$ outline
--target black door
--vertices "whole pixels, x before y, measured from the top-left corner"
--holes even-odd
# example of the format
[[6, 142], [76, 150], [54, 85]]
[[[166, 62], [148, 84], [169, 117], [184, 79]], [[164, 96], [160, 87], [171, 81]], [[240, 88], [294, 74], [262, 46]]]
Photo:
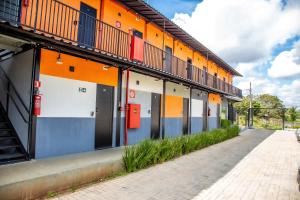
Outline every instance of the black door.
[[217, 88], [217, 75], [218, 77], [217, 73], [214, 73], [213, 82], [213, 87], [216, 88]]
[[188, 125], [189, 109], [189, 100], [188, 98], [184, 98], [183, 101], [183, 134], [188, 134]]
[[96, 117], [95, 138], [95, 147], [96, 149], [103, 148], [112, 147], [112, 133], [113, 119], [114, 97], [114, 87], [111, 86], [97, 85], [96, 106]]
[[205, 131], [209, 128], [207, 126], [208, 122], [207, 124], [208, 120], [208, 112], [207, 101], [203, 101], [203, 131]]
[[78, 42], [81, 46], [82, 45], [89, 47], [94, 47], [95, 41], [95, 36], [96, 16], [96, 9], [93, 8], [81, 2], [80, 7], [79, 25], [78, 28]]
[[202, 74], [203, 80], [203, 82], [206, 86], [208, 81], [207, 68], [205, 67], [203, 67], [203, 76]]
[[232, 123], [233, 121], [233, 107], [231, 103], [229, 103], [228, 106], [228, 121], [229, 119]]
[[161, 102], [161, 95], [156, 93], [152, 93], [151, 102], [151, 138], [154, 139], [159, 139], [160, 137], [160, 120]]
[[220, 114], [220, 104], [217, 104], [217, 128], [220, 128], [221, 119]]
[[193, 71], [192, 73], [193, 69], [192, 64], [192, 59], [189, 59], [188, 57], [187, 62], [187, 78], [191, 80], [192, 80], [192, 75]]
[[165, 48], [166, 52], [165, 59], [165, 68], [166, 66], [165, 70], [170, 73], [172, 73], [172, 49], [170, 47], [166, 46]]
[[133, 30], [133, 35], [141, 39], [143, 39], [143, 33], [137, 30]]

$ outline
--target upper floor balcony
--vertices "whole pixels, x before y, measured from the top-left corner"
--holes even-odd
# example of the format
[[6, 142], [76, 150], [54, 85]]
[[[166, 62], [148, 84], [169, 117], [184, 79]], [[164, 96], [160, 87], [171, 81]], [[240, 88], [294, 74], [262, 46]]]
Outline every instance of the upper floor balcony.
[[141, 39], [132, 31], [125, 32], [98, 19], [93, 11], [89, 12], [84, 12], [76, 9], [57, 0], [23, 0], [21, 5], [18, 4], [19, 0], [4, 0], [4, 3], [0, 4], [0, 21], [7, 21], [13, 24], [20, 26], [25, 30], [32, 31], [38, 34], [42, 34], [47, 37], [52, 37], [55, 39], [61, 39], [65, 42], [102, 53], [102, 52], [113, 55], [120, 59], [124, 59], [131, 60], [139, 64], [149, 68], [171, 74], [171, 75], [194, 82], [205, 87], [236, 96], [242, 97], [242, 91], [231, 84], [183, 60]]

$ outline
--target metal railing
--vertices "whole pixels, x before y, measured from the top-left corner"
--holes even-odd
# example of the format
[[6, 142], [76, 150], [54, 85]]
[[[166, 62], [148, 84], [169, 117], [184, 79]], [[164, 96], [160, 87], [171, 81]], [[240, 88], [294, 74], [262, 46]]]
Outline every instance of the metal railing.
[[[19, 93], [11, 80], [1, 66], [0, 67], [0, 97], [0, 102], [4, 110], [7, 114], [7, 118], [9, 118], [11, 123], [16, 130], [15, 124], [16, 125], [17, 123], [20, 129], [20, 124], [23, 128], [26, 127], [26, 130], [27, 134], [25, 139], [23, 138], [25, 143], [23, 143], [25, 152], [29, 153], [29, 137], [30, 139], [29, 132], [29, 125], [30, 111], [21, 97]], [[12, 118], [10, 118], [11, 114], [11, 113], [15, 113], [16, 115]], [[17, 121], [20, 117], [22, 121]]]
[[[1, 90], [6, 94], [5, 97], [6, 97], [5, 102], [3, 105], [4, 108], [7, 113], [8, 113], [10, 99], [15, 106], [23, 121], [27, 124], [28, 124], [29, 120], [29, 110], [22, 99], [20, 95], [16, 89], [13, 83], [9, 78], [4, 71], [0, 65], [0, 81]], [[25, 115], [24, 113], [25, 111]]]
[[[131, 35], [121, 30], [99, 20], [95, 17], [78, 10], [57, 0], [29, 0], [27, 5], [22, 4], [21, 9], [20, 24], [24, 29], [28, 29], [37, 33], [41, 33], [47, 36], [62, 39], [66, 42], [70, 42], [79, 46], [95, 50], [95, 51], [104, 52], [123, 58], [130, 59], [130, 41]], [[242, 97], [241, 90], [209, 74], [179, 58], [169, 54], [163, 50], [146, 42], [144, 44], [144, 55], [143, 64], [151, 68], [163, 71], [182, 78], [194, 81], [202, 85], [212, 88], [237, 96]], [[0, 9], [0, 18], [3, 16]]]

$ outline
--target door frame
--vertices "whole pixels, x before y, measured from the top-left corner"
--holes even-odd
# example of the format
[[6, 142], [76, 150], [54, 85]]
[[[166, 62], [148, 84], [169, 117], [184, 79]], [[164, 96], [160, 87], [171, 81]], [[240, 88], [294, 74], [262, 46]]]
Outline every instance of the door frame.
[[[190, 112], [189, 114], [190, 110], [189, 112], [190, 104], [190, 99], [188, 98], [183, 98], [183, 114], [182, 118], [183, 122], [182, 127], [182, 134], [184, 135], [188, 135], [189, 133], [189, 118]], [[184, 112], [185, 114], [184, 110], [185, 112], [185, 106], [187, 106], [186, 113], [186, 119], [187, 121], [186, 126], [185, 128], [185, 123], [184, 118], [185, 120]]]
[[111, 87], [112, 89], [112, 98], [113, 102], [112, 105], [111, 122], [110, 128], [111, 130], [111, 145], [106, 147], [97, 147], [96, 142], [96, 136], [97, 132], [96, 128], [97, 120], [97, 112], [95, 112], [95, 138], [94, 142], [95, 144], [94, 146], [95, 150], [99, 150], [103, 149], [112, 148], [113, 146], [113, 127], [114, 123], [113, 122], [114, 118], [115, 102], [115, 87], [113, 86], [104, 85], [102, 84], [97, 84], [96, 91], [96, 105], [95, 109], [96, 111], [97, 103], [97, 93], [98, 87], [99, 85], [102, 86]]
[[[78, 24], [78, 27], [77, 40], [79, 44], [80, 46], [80, 44], [87, 45], [90, 47], [94, 47], [96, 43], [96, 29], [97, 11], [99, 11], [95, 8], [91, 6], [84, 2], [80, 1], [80, 9], [79, 20], [77, 24]], [[81, 11], [81, 6], [83, 5], [90, 8], [91, 9], [95, 10], [95, 20], [93, 36], [92, 44], [88, 44], [84, 43], [86, 42], [84, 38], [85, 38], [85, 36], [86, 32], [84, 30], [82, 34], [83, 34], [83, 43], [79, 41], [79, 34], [80, 30], [79, 26], [80, 20], [80, 16], [83, 12], [83, 14], [90, 15]], [[93, 17], [92, 15], [91, 17]]]
[[[160, 138], [161, 124], [161, 103], [162, 99], [161, 98], [161, 94], [157, 93], [153, 93], [152, 91], [151, 95], [151, 134], [150, 132], [151, 136], [150, 134], [151, 139], [159, 139]], [[158, 127], [158, 136], [157, 138], [154, 136], [157, 136], [153, 134], [152, 118], [153, 109], [152, 108], [153, 104], [152, 103], [153, 102], [152, 99], [152, 98], [154, 94], [157, 95], [159, 95], [159, 111], [158, 115], [159, 113], [158, 117], [159, 115], [158, 124], [159, 122]]]

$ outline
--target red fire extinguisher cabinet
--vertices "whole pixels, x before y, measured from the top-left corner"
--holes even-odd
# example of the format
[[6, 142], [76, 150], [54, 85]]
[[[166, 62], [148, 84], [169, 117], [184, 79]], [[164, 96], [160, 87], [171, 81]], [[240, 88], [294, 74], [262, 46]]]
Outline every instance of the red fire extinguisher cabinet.
[[140, 113], [141, 105], [139, 104], [128, 104], [128, 126], [126, 127], [134, 129], [136, 128], [140, 128]]

